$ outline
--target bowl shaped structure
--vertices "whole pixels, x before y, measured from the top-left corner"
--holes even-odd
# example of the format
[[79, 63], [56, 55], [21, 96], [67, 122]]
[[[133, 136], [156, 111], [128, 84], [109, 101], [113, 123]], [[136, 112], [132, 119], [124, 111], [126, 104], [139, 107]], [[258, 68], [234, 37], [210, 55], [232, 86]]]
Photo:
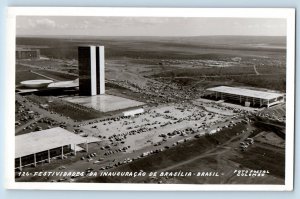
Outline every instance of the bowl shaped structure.
[[29, 80], [20, 82], [21, 85], [28, 88], [44, 88], [48, 87], [49, 84], [54, 82], [51, 80], [43, 79], [39, 79], [37, 80]]

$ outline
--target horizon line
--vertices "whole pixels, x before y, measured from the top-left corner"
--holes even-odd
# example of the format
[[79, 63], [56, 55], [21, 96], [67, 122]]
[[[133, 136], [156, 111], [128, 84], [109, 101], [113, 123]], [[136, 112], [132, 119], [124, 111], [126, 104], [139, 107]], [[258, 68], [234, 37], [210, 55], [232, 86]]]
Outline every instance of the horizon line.
[[211, 37], [222, 36], [224, 37], [229, 36], [246, 37], [288, 37], [285, 35], [199, 35], [183, 36], [185, 35], [179, 36], [181, 35], [175, 36], [171, 35], [167, 36], [151, 35], [146, 36], [146, 35], [141, 36], [139, 35], [124, 35], [126, 36], [118, 35], [119, 36], [113, 35], [115, 36], [103, 35], [100, 36], [96, 35], [16, 35], [16, 37]]

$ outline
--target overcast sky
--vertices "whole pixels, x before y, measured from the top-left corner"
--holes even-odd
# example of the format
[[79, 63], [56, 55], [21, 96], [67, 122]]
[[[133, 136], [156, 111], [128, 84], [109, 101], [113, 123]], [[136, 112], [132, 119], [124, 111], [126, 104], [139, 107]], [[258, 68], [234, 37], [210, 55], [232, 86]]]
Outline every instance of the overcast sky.
[[257, 19], [251, 18], [174, 18], [148, 17], [72, 17], [58, 16], [52, 17], [36, 16], [32, 17], [28, 16], [17, 16], [17, 36], [28, 36], [32, 35], [36, 36], [51, 35], [55, 36], [60, 35], [75, 35], [98, 36], [192, 36], [215, 35], [244, 35], [267, 36], [286, 36], [286, 19], [265, 19], [261, 18]]

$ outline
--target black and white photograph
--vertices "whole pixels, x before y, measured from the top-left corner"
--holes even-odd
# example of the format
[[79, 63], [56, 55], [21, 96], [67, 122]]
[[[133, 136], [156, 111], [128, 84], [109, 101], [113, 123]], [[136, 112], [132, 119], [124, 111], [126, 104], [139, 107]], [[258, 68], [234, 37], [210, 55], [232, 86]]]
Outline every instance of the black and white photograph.
[[11, 103], [14, 128], [11, 124], [7, 154], [10, 161], [7, 171], [13, 188], [23, 188], [62, 189], [98, 189], [192, 190], [291, 190], [293, 181], [294, 119], [294, 16], [294, 9], [190, 9], [169, 9], [83, 8], [79, 9], [67, 8], [65, 13], [50, 8], [44, 12], [28, 8], [12, 10], [9, 20], [14, 22], [10, 29], [10, 67], [12, 72]]

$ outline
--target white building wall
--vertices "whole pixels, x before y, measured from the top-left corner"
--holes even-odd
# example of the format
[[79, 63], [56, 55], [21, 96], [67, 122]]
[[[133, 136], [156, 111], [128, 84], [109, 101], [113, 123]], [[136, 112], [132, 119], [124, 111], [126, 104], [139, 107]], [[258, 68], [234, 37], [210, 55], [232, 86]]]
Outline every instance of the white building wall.
[[100, 71], [99, 80], [97, 81], [100, 81], [100, 94], [105, 94], [105, 65], [104, 46], [99, 46], [99, 55], [100, 61], [99, 66], [100, 64], [100, 68], [99, 73]]
[[142, 108], [138, 108], [140, 109], [129, 110], [131, 111], [125, 111], [123, 112], [123, 116], [132, 116], [138, 114], [144, 113], [144, 109]]
[[96, 73], [96, 48], [95, 46], [91, 46], [90, 49], [90, 54], [91, 58], [90, 56], [91, 68], [91, 93], [92, 97], [93, 95], [97, 95], [97, 87], [96, 80], [97, 82]]

